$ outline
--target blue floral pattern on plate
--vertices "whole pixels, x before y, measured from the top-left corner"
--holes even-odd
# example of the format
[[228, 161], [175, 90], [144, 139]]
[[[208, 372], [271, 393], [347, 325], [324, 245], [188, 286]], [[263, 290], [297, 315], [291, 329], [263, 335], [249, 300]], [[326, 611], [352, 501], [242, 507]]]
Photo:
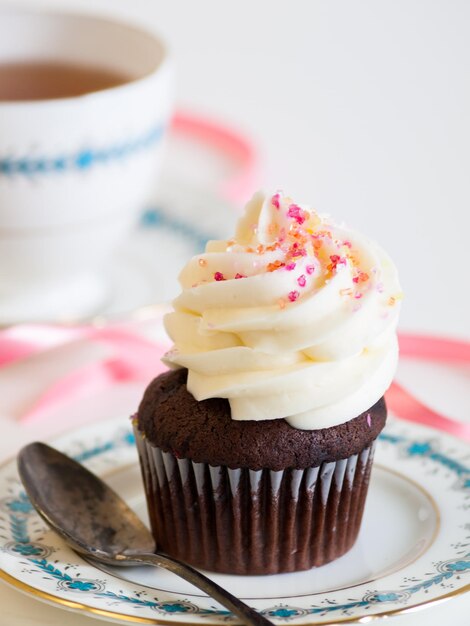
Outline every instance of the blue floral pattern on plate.
[[[353, 589], [293, 598], [293, 603], [278, 602], [271, 605], [261, 598], [249, 602], [272, 621], [304, 623], [329, 623], [338, 618], [360, 618], [369, 615], [394, 612], [469, 589], [470, 567], [469, 535], [470, 487], [469, 449], [467, 445], [430, 429], [395, 421], [389, 425], [380, 437], [376, 458], [384, 465], [402, 465], [404, 471], [412, 472], [414, 480], [424, 480], [436, 485], [434, 497], [454, 509], [447, 517], [449, 527], [441, 531], [441, 538], [416, 564], [376, 581], [377, 588], [370, 589], [368, 584], [356, 585]], [[54, 534], [47, 530], [32, 508], [11, 462], [0, 469], [0, 567], [10, 582], [18, 580], [60, 602], [78, 600], [84, 609], [95, 607], [113, 614], [114, 619], [151, 618], [157, 613], [156, 623], [184, 615], [188, 623], [222, 623], [232, 620], [232, 615], [209, 599], [201, 598], [196, 602], [169, 592], [156, 596], [147, 588], [119, 580], [96, 569], [67, 548]], [[124, 428], [122, 420], [103, 423], [71, 434], [58, 442], [58, 446], [100, 474], [137, 461], [131, 429]]]

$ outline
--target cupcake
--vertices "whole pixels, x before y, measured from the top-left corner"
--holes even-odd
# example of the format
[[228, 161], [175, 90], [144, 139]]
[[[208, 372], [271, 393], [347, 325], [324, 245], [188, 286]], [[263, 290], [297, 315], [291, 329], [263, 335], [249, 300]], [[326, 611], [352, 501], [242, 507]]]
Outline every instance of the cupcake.
[[231, 241], [209, 241], [205, 252], [191, 259], [179, 276], [182, 290], [164, 324], [175, 345], [164, 359], [170, 370], [153, 380], [144, 394], [134, 424], [152, 530], [159, 549], [197, 567], [218, 572], [252, 575], [304, 570], [330, 562], [348, 551], [357, 539], [367, 493], [375, 442], [387, 419], [383, 395], [393, 379], [398, 357], [396, 326], [401, 296], [395, 268], [383, 250], [365, 237], [278, 193], [266, 196], [258, 192], [248, 204]]

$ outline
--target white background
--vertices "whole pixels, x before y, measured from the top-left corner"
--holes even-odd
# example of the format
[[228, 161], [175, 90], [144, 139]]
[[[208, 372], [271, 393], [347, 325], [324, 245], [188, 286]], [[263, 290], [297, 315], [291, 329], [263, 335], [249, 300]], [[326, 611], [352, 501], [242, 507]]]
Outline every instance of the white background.
[[[283, 189], [300, 202], [306, 202], [366, 232], [382, 244], [397, 263], [406, 296], [401, 323], [403, 329], [470, 338], [470, 303], [468, 274], [470, 229], [470, 86], [470, 3], [466, 0], [292, 0], [285, 2], [259, 0], [228, 2], [217, 0], [34, 0], [16, 0], [10, 4], [48, 5], [68, 9], [79, 8], [130, 18], [161, 32], [170, 44], [177, 69], [176, 103], [180, 108], [210, 116], [245, 133], [256, 143], [262, 159], [258, 186]], [[83, 616], [64, 617], [63, 611], [45, 607], [0, 585], [1, 624], [28, 626], [35, 624], [86, 626], [95, 622]], [[468, 596], [419, 614], [395, 618], [396, 624], [436, 626], [447, 620], [453, 626], [468, 625], [469, 605]], [[99, 413], [112, 415], [120, 401], [117, 395], [108, 407], [103, 402]], [[141, 388], [125, 395], [124, 405], [136, 406]], [[16, 426], [11, 423], [11, 434], [20, 437]], [[79, 411], [87, 413], [86, 404]]]
[[470, 3], [466, 0], [271, 0], [240, 0], [231, 3], [218, 0], [29, 0], [28, 5], [54, 6], [68, 9], [79, 8], [128, 17], [159, 31], [170, 44], [177, 68], [176, 105], [213, 117], [245, 132], [257, 145], [262, 158], [259, 187], [282, 188], [293, 197], [354, 226], [381, 242], [398, 265], [405, 294], [401, 326], [409, 330], [470, 337], [469, 255], [470, 221], [470, 42]]

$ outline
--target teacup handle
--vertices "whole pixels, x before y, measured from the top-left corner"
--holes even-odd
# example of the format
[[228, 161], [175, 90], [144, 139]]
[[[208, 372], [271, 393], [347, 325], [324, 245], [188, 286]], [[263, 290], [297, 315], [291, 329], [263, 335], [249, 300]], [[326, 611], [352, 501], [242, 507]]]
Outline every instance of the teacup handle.
[[205, 145], [209, 145], [217, 151], [222, 153], [237, 165], [236, 174], [225, 180], [219, 189], [219, 194], [237, 205], [244, 204], [255, 188], [258, 168], [258, 159], [255, 147], [250, 140], [231, 128], [208, 119], [178, 110], [174, 115], [170, 124], [170, 132], [190, 138]]

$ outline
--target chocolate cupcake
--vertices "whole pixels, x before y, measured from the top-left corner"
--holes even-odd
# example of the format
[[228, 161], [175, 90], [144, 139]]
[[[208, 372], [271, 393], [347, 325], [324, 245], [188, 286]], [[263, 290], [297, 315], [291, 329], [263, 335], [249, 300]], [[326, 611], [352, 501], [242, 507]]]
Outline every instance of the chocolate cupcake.
[[163, 374], [154, 380], [146, 391], [140, 407], [135, 427], [153, 533], [160, 549], [203, 569], [240, 574], [268, 574], [308, 569], [331, 561], [350, 549], [357, 536], [362, 516], [373, 455], [374, 441], [386, 422], [385, 400], [380, 399], [369, 411], [339, 426], [317, 430], [301, 430], [293, 428], [285, 420], [249, 421], [244, 422], [232, 420], [228, 400], [212, 399], [197, 402], [187, 390], [185, 369]]
[[157, 377], [146, 390], [134, 423], [152, 529], [159, 549], [203, 569], [236, 574], [269, 574], [302, 570], [327, 563], [348, 551], [357, 539], [367, 493], [375, 440], [387, 420], [383, 395], [393, 377], [397, 359], [396, 324], [400, 295], [395, 269], [381, 249], [353, 231], [343, 229], [277, 193], [269, 199], [256, 194], [240, 221], [234, 241], [209, 242], [205, 253], [191, 260], [180, 276], [183, 292], [174, 302], [175, 311], [166, 317], [166, 327], [175, 345], [164, 361], [174, 370]]

